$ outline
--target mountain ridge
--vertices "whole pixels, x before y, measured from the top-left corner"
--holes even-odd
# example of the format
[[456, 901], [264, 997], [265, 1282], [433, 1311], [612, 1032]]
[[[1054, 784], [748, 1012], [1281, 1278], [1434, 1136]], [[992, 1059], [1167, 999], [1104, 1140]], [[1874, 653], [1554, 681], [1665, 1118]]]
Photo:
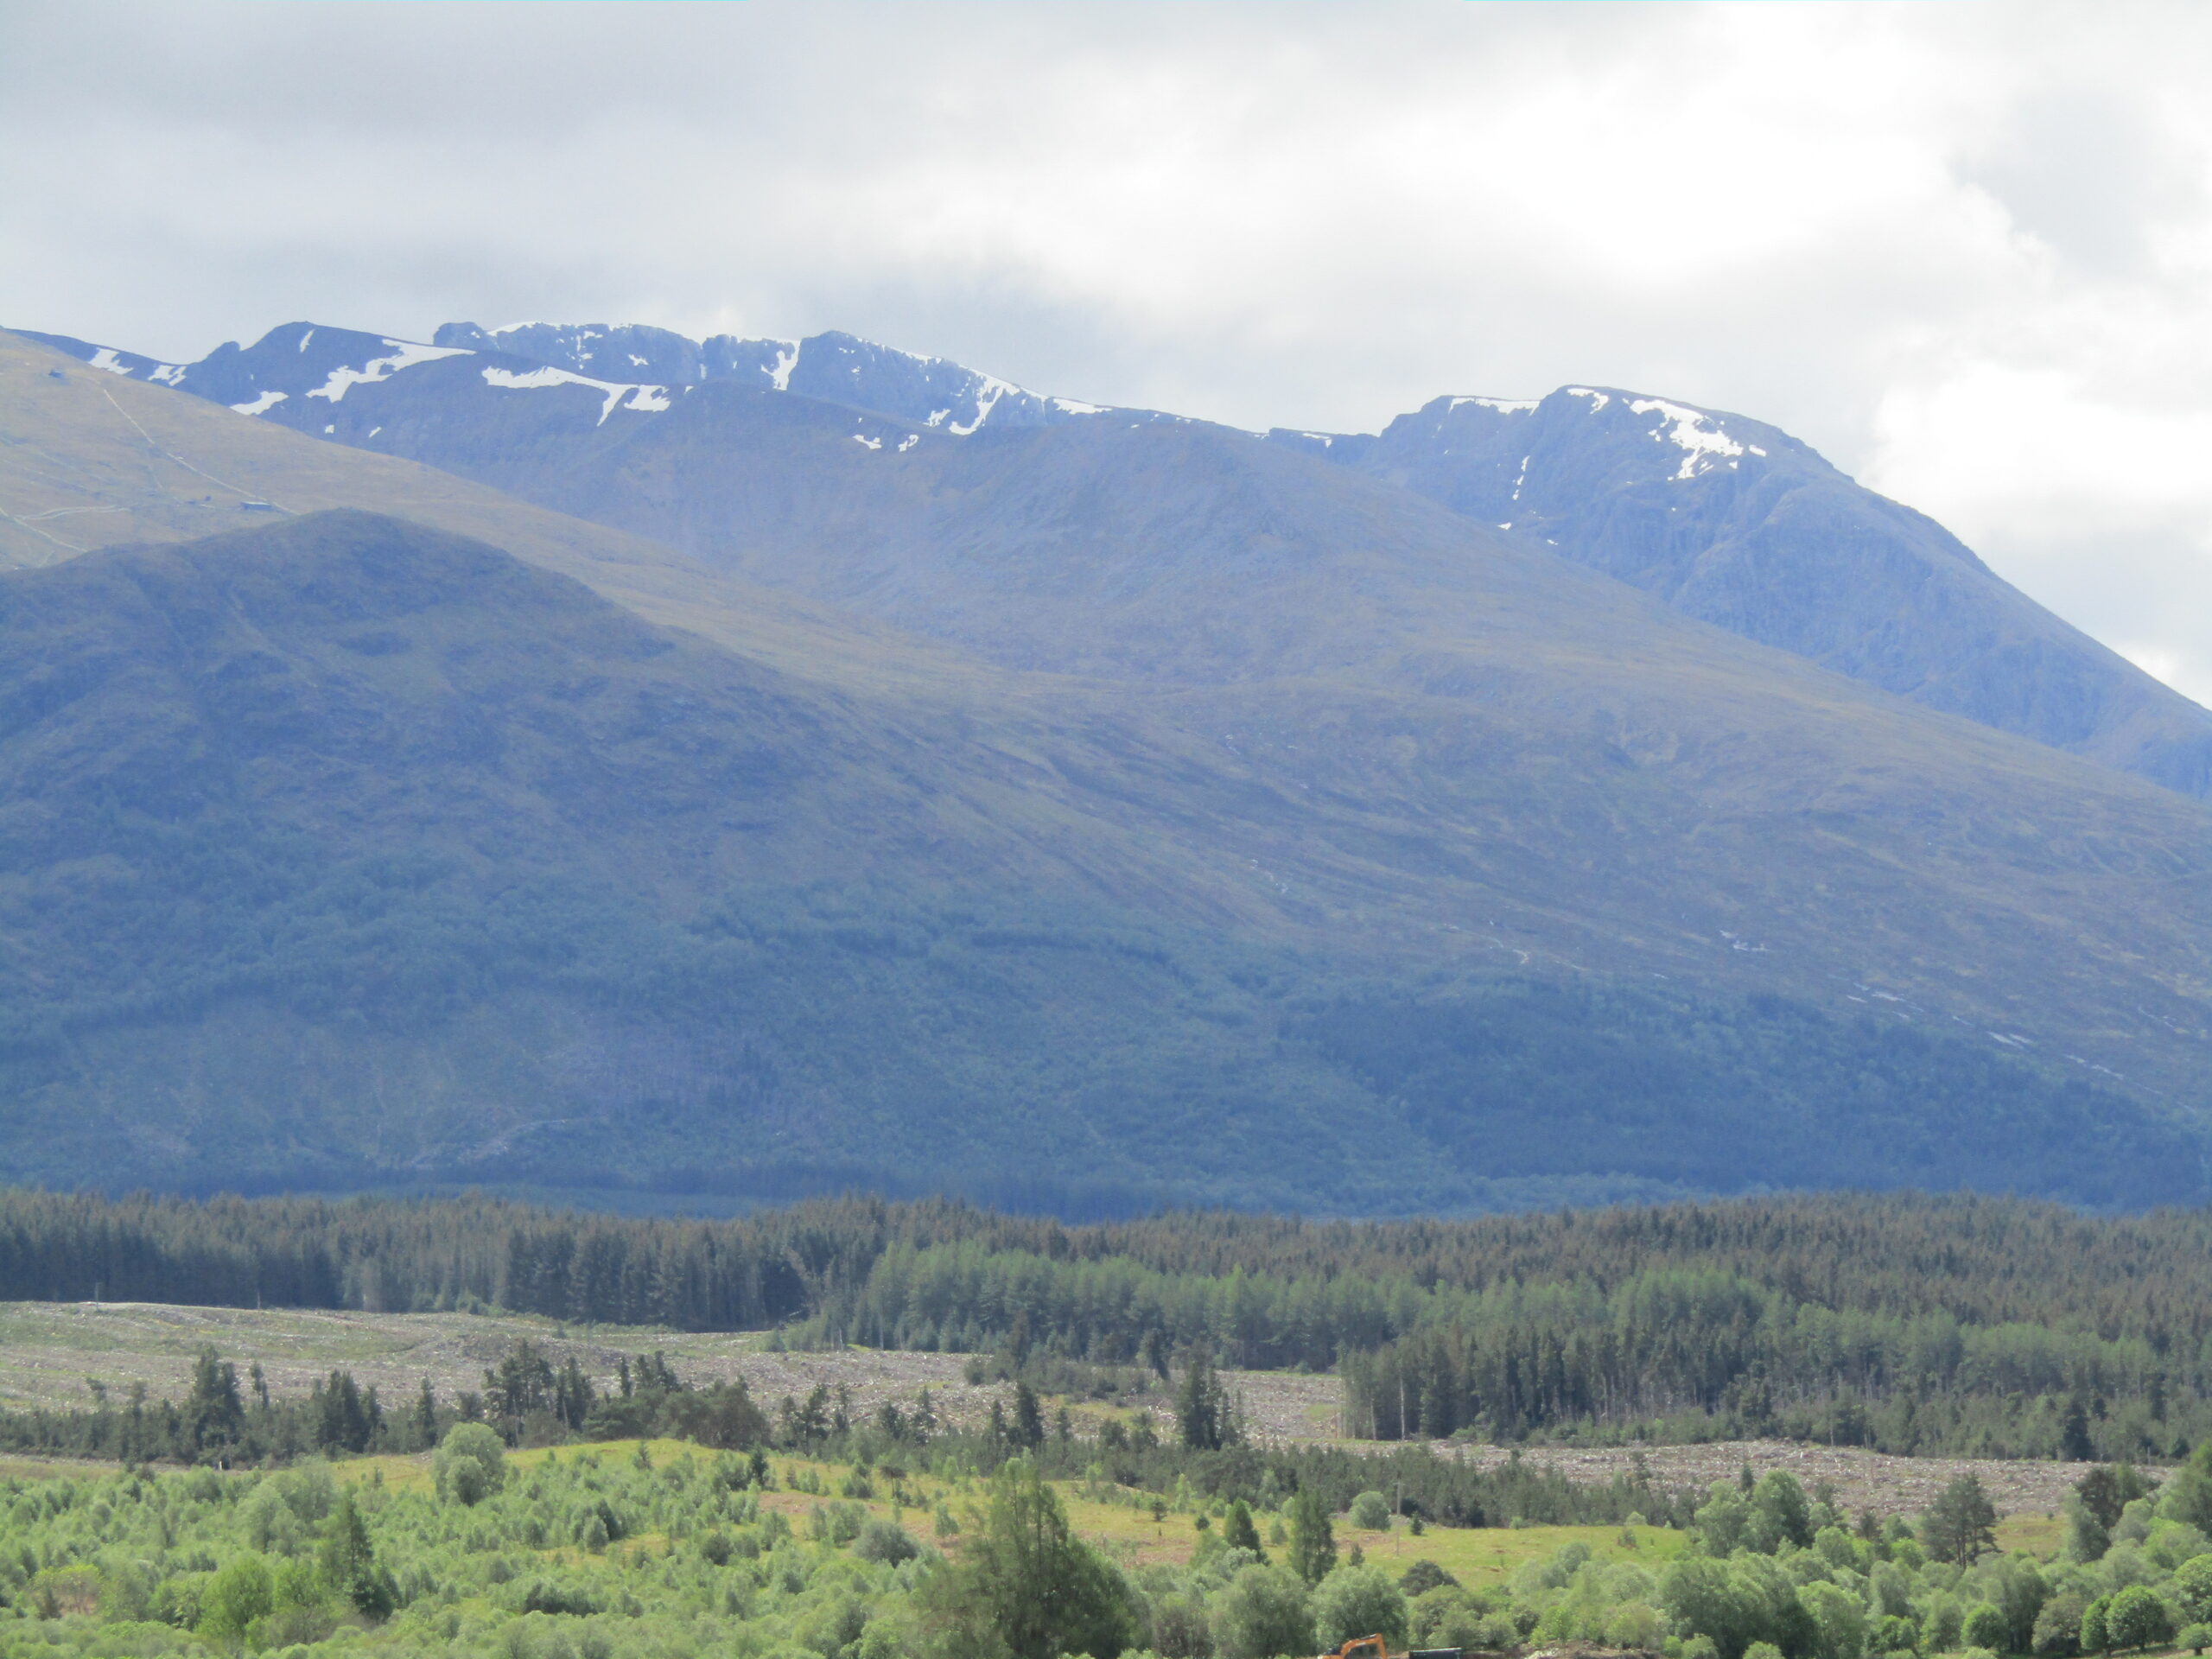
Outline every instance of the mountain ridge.
[[[1618, 388], [1574, 385], [1535, 400], [1442, 397], [1369, 435], [1273, 429], [1265, 440], [1363, 473], [1648, 591], [1676, 610], [1891, 691], [2202, 798], [2212, 793], [2212, 715], [2018, 594], [1934, 521], [1862, 488], [1791, 435], [1761, 422]], [[1045, 397], [962, 365], [830, 332], [798, 341], [718, 335], [702, 341], [645, 326], [446, 323], [427, 345], [295, 322], [272, 331], [251, 349], [227, 344], [197, 365], [174, 365], [59, 336], [35, 336], [102, 368], [200, 395], [308, 432], [490, 476], [485, 446], [520, 442], [512, 414], [491, 410], [474, 377], [507, 392], [553, 391], [602, 424], [621, 414], [660, 414], [691, 392], [714, 385], [808, 397], [861, 412], [849, 436], [865, 447], [1115, 418], [1206, 428], [1181, 417]], [[357, 411], [398, 397], [420, 426], [429, 379], [439, 395], [461, 398], [432, 442], [400, 449], [382, 419], [341, 414], [339, 403], [359, 386]], [[473, 439], [454, 430], [464, 420], [485, 429]], [[459, 371], [442, 359], [474, 353]]]

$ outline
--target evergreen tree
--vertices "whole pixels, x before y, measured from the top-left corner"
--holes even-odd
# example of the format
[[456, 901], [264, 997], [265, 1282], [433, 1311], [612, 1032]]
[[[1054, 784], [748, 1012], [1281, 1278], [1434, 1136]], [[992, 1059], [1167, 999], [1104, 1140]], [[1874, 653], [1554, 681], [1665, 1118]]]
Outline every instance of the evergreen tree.
[[1186, 1361], [1175, 1405], [1179, 1437], [1185, 1449], [1214, 1451], [1233, 1443], [1238, 1438], [1231, 1402], [1216, 1371], [1209, 1351], [1202, 1347], [1193, 1351]]
[[2059, 1455], [2063, 1461], [2086, 1462], [2094, 1459], [2094, 1451], [2086, 1404], [2078, 1394], [2070, 1399], [2060, 1434]]
[[427, 1449], [435, 1445], [437, 1435], [437, 1426], [435, 1398], [429, 1376], [426, 1372], [422, 1378], [420, 1390], [411, 1421], [415, 1441], [418, 1449]]
[[1997, 1518], [1993, 1504], [1978, 1478], [1968, 1472], [1959, 1476], [1946, 1485], [1923, 1516], [1918, 1536], [1930, 1555], [1939, 1561], [1970, 1565], [1981, 1553], [1995, 1548], [1994, 1529]]
[[245, 1416], [235, 1365], [222, 1360], [215, 1349], [207, 1345], [196, 1355], [191, 1386], [181, 1414], [181, 1426], [187, 1450], [194, 1458], [218, 1459], [236, 1446], [241, 1436]]
[[1247, 1550], [1264, 1561], [1267, 1557], [1249, 1506], [1243, 1499], [1238, 1497], [1230, 1503], [1224, 1524], [1224, 1541], [1230, 1548]]
[[387, 1618], [397, 1604], [397, 1592], [390, 1577], [378, 1564], [365, 1524], [359, 1513], [351, 1489], [343, 1487], [324, 1525], [317, 1552], [317, 1564], [326, 1584], [349, 1600], [356, 1610], [374, 1621]]
[[1039, 1397], [1027, 1382], [1024, 1381], [1016, 1383], [1014, 1414], [1011, 1436], [1016, 1445], [1026, 1450], [1033, 1450], [1043, 1444], [1045, 1431]]
[[1329, 1511], [1319, 1492], [1311, 1486], [1302, 1486], [1292, 1501], [1288, 1566], [1309, 1586], [1318, 1584], [1336, 1565], [1337, 1553]]

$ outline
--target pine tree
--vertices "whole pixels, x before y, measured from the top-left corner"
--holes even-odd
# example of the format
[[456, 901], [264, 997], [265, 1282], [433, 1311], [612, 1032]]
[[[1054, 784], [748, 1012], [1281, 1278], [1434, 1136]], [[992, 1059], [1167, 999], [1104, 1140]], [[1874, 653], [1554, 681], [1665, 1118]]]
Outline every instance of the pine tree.
[[1918, 1535], [1929, 1552], [1936, 1560], [1970, 1565], [1983, 1551], [1994, 1548], [1995, 1510], [1984, 1488], [1975, 1475], [1961, 1473], [1944, 1488], [1924, 1515]]

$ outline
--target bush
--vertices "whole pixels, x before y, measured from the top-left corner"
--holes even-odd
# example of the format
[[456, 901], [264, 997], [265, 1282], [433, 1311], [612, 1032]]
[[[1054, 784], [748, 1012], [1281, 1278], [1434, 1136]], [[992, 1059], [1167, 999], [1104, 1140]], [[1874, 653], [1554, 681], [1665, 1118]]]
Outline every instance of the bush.
[[1370, 1491], [1362, 1492], [1353, 1499], [1347, 1519], [1352, 1527], [1364, 1530], [1384, 1530], [1389, 1527], [1391, 1516], [1390, 1504], [1381, 1492]]
[[1380, 1567], [1340, 1566], [1328, 1573], [1313, 1592], [1312, 1609], [1316, 1633], [1323, 1648], [1333, 1648], [1354, 1637], [1380, 1633], [1393, 1649], [1405, 1648], [1408, 1632], [1408, 1608], [1405, 1596]]
[[2189, 1649], [2192, 1654], [2202, 1654], [2207, 1646], [2212, 1646], [2212, 1623], [2193, 1623], [2180, 1631], [2175, 1639], [2177, 1646]]
[[244, 1642], [251, 1626], [273, 1611], [275, 1599], [273, 1579], [264, 1558], [251, 1554], [237, 1557], [214, 1573], [204, 1587], [200, 1599], [199, 1634], [218, 1644], [235, 1645]]
[[1424, 1558], [1415, 1560], [1401, 1576], [1398, 1587], [1408, 1599], [1417, 1599], [1429, 1591], [1442, 1586], [1457, 1586], [1459, 1580], [1434, 1561]]
[[1280, 1567], [1255, 1565], [1241, 1570], [1214, 1602], [1214, 1631], [1217, 1650], [1224, 1659], [1275, 1659], [1275, 1656], [1309, 1654], [1316, 1650], [1315, 1633], [1305, 1585], [1294, 1574]]
[[2037, 1613], [2033, 1630], [2031, 1646], [2034, 1653], [2048, 1659], [2063, 1659], [2080, 1651], [2083, 1614], [2088, 1603], [2081, 1592], [2069, 1591], [2053, 1595]]
[[1963, 1638], [1969, 1647], [1990, 1649], [1993, 1652], [2003, 1652], [2011, 1645], [2009, 1627], [2002, 1612], [1992, 1604], [1981, 1603], [1968, 1610], [1962, 1629]]
[[481, 1424], [461, 1423], [448, 1432], [433, 1459], [434, 1482], [440, 1498], [472, 1506], [500, 1490], [505, 1479], [504, 1446], [494, 1431]]
[[1172, 1595], [1160, 1598], [1154, 1605], [1152, 1614], [1152, 1651], [1162, 1659], [1212, 1659], [1215, 1649], [1212, 1632], [1201, 1606], [1187, 1596]]
[[862, 1527], [854, 1544], [854, 1554], [862, 1559], [880, 1564], [895, 1565], [918, 1557], [920, 1546], [902, 1527], [884, 1519], [869, 1519]]

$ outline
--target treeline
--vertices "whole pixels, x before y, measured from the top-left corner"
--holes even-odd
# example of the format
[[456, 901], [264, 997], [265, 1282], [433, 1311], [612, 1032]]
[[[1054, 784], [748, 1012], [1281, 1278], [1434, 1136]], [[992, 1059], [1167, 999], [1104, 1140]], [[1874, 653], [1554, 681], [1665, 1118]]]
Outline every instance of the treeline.
[[1980, 1456], [2120, 1459], [2180, 1458], [2212, 1430], [2212, 1359], [2202, 1349], [2160, 1351], [2150, 1339], [2028, 1324], [1965, 1325], [1944, 1313], [1904, 1315], [1803, 1302], [1734, 1274], [1674, 1270], [1640, 1274], [1606, 1294], [1586, 1286], [1498, 1287], [1442, 1319], [1343, 1361], [1347, 1432], [1384, 1440], [1471, 1433], [1505, 1441], [1561, 1432], [1617, 1439], [1714, 1439], [1770, 1436], [1913, 1453], [1939, 1450]]
[[427, 1451], [459, 1423], [488, 1425], [510, 1446], [667, 1435], [725, 1450], [769, 1445], [772, 1427], [740, 1378], [693, 1389], [656, 1352], [621, 1357], [613, 1387], [594, 1382], [572, 1357], [558, 1367], [535, 1344], [522, 1339], [484, 1373], [484, 1388], [440, 1399], [425, 1376], [417, 1393], [390, 1406], [342, 1367], [314, 1382], [305, 1395], [275, 1398], [257, 1362], [244, 1376], [213, 1347], [201, 1349], [182, 1400], [151, 1400], [141, 1383], [120, 1403], [95, 1382], [90, 1408], [0, 1410], [0, 1447], [137, 1465], [162, 1461], [228, 1467], [282, 1465], [304, 1457]]
[[1151, 1364], [1204, 1351], [1234, 1366], [1345, 1370], [1348, 1431], [1389, 1438], [1472, 1431], [1503, 1440], [1579, 1432], [1669, 1438], [1769, 1431], [1895, 1449], [2164, 1459], [2212, 1431], [2212, 1215], [2195, 1210], [2101, 1219], [2041, 1203], [1987, 1198], [1840, 1195], [1405, 1224], [1320, 1223], [1207, 1212], [1078, 1228], [943, 1201], [823, 1200], [727, 1221], [583, 1216], [491, 1200], [121, 1198], [0, 1192], [0, 1297], [412, 1310], [499, 1307], [580, 1322], [725, 1330], [781, 1327], [786, 1342], [971, 1351], [1008, 1346], [1100, 1364]]

